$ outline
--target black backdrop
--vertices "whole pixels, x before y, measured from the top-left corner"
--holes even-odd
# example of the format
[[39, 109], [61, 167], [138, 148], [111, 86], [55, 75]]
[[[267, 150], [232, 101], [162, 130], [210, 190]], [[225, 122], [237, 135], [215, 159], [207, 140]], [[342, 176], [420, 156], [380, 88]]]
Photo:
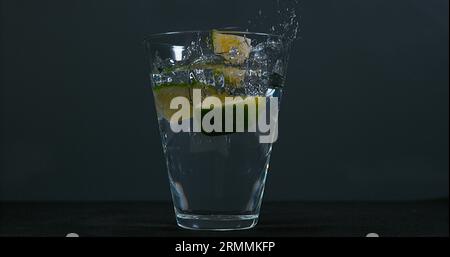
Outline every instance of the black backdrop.
[[[86, 1], [44, 1], [2, 0], [1, 5], [2, 164], [0, 175], [0, 200], [169, 200], [168, 186], [151, 93], [148, 87], [147, 67], [142, 40], [146, 34], [168, 31], [202, 29], [230, 26], [242, 26], [260, 9], [268, 9], [270, 1], [147, 0], [119, 1], [96, 0]], [[305, 0], [300, 2], [301, 36], [292, 53], [286, 90], [281, 112], [280, 137], [275, 146], [266, 193], [266, 200], [400, 200], [448, 197], [448, 0], [389, 0], [369, 1]]]

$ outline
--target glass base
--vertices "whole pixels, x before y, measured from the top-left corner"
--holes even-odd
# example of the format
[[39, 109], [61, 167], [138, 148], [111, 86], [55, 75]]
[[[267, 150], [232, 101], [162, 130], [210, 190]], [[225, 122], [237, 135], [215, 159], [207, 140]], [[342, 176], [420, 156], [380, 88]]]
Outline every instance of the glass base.
[[239, 230], [243, 230], [253, 228], [257, 224], [258, 220], [258, 215], [200, 215], [180, 214], [176, 214], [176, 218], [178, 226], [185, 229], [196, 230], [205, 230], [222, 231]]

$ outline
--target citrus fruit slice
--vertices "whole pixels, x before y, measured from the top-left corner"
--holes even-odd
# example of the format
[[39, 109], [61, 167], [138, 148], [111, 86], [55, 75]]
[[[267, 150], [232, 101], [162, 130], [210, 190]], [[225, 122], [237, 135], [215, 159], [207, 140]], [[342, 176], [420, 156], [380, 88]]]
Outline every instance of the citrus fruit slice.
[[176, 67], [172, 67], [167, 69], [162, 72], [165, 73], [169, 73], [183, 71], [187, 71], [195, 69], [206, 70], [210, 70], [217, 76], [223, 75], [225, 82], [228, 86], [239, 87], [243, 87], [244, 78], [245, 78], [246, 71], [234, 66], [230, 66], [222, 64], [194, 64], [192, 65], [187, 65]]
[[245, 76], [246, 71], [235, 67], [230, 67], [225, 66], [221, 67], [217, 67], [216, 70], [219, 73], [223, 74], [225, 82], [228, 85], [236, 87], [243, 87], [243, 84]]
[[189, 99], [191, 95], [190, 92], [191, 88], [189, 84], [180, 83], [180, 84], [171, 83], [167, 84], [160, 85], [154, 88], [153, 91], [155, 101], [156, 109], [159, 115], [165, 119], [169, 121], [173, 114], [177, 112], [178, 110], [170, 108], [170, 104], [172, 100], [177, 97], [185, 97]]
[[227, 32], [221, 32], [217, 30], [212, 30], [211, 35], [214, 53], [221, 55], [229, 62], [233, 64], [242, 64], [249, 56], [251, 49], [251, 39], [241, 36], [225, 33]]
[[[246, 131], [256, 123], [261, 111], [258, 107], [258, 98], [255, 96], [242, 97], [236, 98], [226, 93], [218, 92], [214, 87], [198, 83], [193, 84], [183, 83], [168, 83], [155, 87], [153, 90], [157, 112], [162, 117], [169, 122], [173, 114], [179, 111], [178, 109], [171, 109], [170, 106], [171, 101], [176, 97], [185, 97], [190, 101], [191, 111], [189, 116], [183, 118], [188, 119], [192, 118], [193, 111], [200, 109], [197, 113], [201, 113], [201, 121], [207, 113], [213, 110], [222, 112], [222, 132], [216, 133], [217, 132], [208, 133], [204, 132], [205, 134], [213, 136], [228, 134], [226, 131], [226, 122], [231, 122], [226, 120], [226, 109], [230, 107], [233, 111], [233, 132], [237, 131], [238, 114], [237, 110], [239, 109], [243, 110], [243, 121], [242, 119], [244, 131]], [[194, 105], [192, 102], [194, 89], [198, 89], [201, 90], [202, 101], [207, 97], [212, 96], [216, 97], [221, 101], [221, 106], [214, 106], [212, 109], [210, 106], [206, 106], [201, 102]], [[255, 109], [255, 116], [250, 112], [249, 108]], [[232, 99], [226, 98], [228, 97], [232, 97]]]

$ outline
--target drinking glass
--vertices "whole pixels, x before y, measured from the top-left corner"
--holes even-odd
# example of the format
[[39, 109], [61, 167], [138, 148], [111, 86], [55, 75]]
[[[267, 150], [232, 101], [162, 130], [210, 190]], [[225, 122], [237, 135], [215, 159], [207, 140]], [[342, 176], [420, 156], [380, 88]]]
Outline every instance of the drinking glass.
[[[145, 41], [147, 57], [150, 63], [150, 78], [157, 112], [163, 151], [165, 158], [176, 220], [178, 225], [183, 228], [199, 230], [232, 230], [252, 228], [257, 225], [273, 143], [261, 142], [261, 136], [267, 134], [259, 130], [249, 131], [250, 119], [245, 108], [245, 130], [238, 132], [209, 133], [204, 131], [196, 132], [192, 131], [176, 133], [172, 130], [170, 116], [177, 110], [169, 108], [169, 101], [178, 96], [184, 96], [192, 100], [192, 88], [199, 87], [203, 89], [202, 93], [213, 90], [213, 95], [220, 95], [248, 97], [258, 97], [266, 102], [265, 110], [269, 110], [270, 105], [279, 104], [283, 89], [287, 63], [287, 50], [280, 37], [268, 34], [232, 31], [226, 31], [219, 35], [232, 35], [245, 44], [246, 53], [238, 53], [239, 47], [230, 47], [230, 53], [216, 53], [211, 30], [166, 33], [151, 35]], [[271, 112], [267, 111], [266, 118], [276, 123], [279, 111]], [[264, 108], [261, 101], [257, 108]], [[270, 102], [276, 98], [278, 103]]]

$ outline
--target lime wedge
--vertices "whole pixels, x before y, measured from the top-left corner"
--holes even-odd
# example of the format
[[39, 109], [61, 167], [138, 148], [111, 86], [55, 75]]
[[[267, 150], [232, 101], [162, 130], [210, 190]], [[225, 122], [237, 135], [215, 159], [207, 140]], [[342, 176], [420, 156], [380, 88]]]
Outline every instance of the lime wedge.
[[194, 64], [192, 65], [187, 65], [176, 67], [171, 67], [164, 70], [163, 69], [163, 73], [168, 73], [182, 71], [188, 71], [194, 69], [212, 70], [215, 75], [223, 75], [225, 82], [228, 86], [239, 87], [243, 87], [244, 78], [245, 78], [246, 71], [237, 67], [233, 66], [229, 66], [222, 64]]
[[165, 119], [169, 121], [173, 114], [179, 110], [170, 109], [170, 104], [172, 100], [177, 97], [185, 97], [190, 99], [190, 85], [186, 83], [187, 84], [166, 84], [160, 85], [154, 88], [153, 91], [155, 101], [156, 109], [159, 115]]
[[[220, 93], [212, 86], [200, 83], [165, 83], [157, 86], [153, 88], [153, 92], [155, 100], [156, 107], [158, 114], [164, 118], [169, 121], [174, 113], [179, 111], [176, 109], [170, 109], [171, 100], [177, 97], [185, 97], [190, 101], [192, 110], [192, 97], [193, 89], [197, 89], [201, 90], [202, 100], [209, 96], [214, 96], [218, 97], [221, 101], [223, 103], [227, 95], [223, 93]], [[201, 106], [194, 106], [193, 108], [201, 108]], [[192, 118], [190, 116], [185, 118]]]
[[245, 76], [246, 71], [235, 67], [229, 67], [223, 66], [225, 67], [219, 67], [216, 69], [218, 73], [222, 73], [224, 77], [225, 81], [226, 84], [231, 86], [238, 87], [243, 87], [243, 84]]
[[214, 53], [221, 55], [228, 61], [233, 64], [242, 64], [249, 56], [251, 49], [251, 40], [245, 37], [231, 34], [227, 34], [226, 32], [221, 32], [217, 30], [212, 30], [211, 34]]
[[206, 65], [196, 65], [195, 68], [204, 69], [210, 69], [217, 75], [223, 75], [226, 84], [230, 86], [239, 87], [243, 87], [244, 78], [245, 78], [246, 71], [232, 66], [228, 66], [220, 64], [208, 64]]
[[[243, 120], [241, 120], [243, 127], [243, 132], [249, 131], [249, 128], [256, 126], [257, 121], [261, 114], [261, 110], [258, 106], [258, 98], [254, 96], [242, 97], [233, 101], [225, 101], [225, 97], [220, 96], [222, 103], [222, 107], [214, 107], [214, 109], [210, 109], [203, 107], [201, 111], [202, 115], [202, 119], [210, 111], [219, 109], [222, 113], [222, 132], [209, 132], [202, 131], [204, 134], [212, 136], [218, 136], [233, 133], [238, 131], [237, 122], [238, 122], [237, 113], [238, 108], [243, 110]], [[226, 132], [226, 112], [227, 108], [233, 110], [233, 117], [232, 115], [233, 123], [232, 132]], [[250, 115], [249, 107], [255, 110], [255, 115]]]
[[[228, 134], [230, 134], [225, 132], [226, 128], [225, 117], [225, 110], [231, 107], [233, 110], [233, 131], [236, 131], [236, 123], [237, 109], [241, 107], [244, 111], [244, 130], [246, 131], [250, 126], [255, 125], [260, 114], [260, 111], [258, 107], [258, 99], [254, 96], [237, 98], [232, 101], [226, 101], [226, 97], [234, 97], [225, 93], [218, 92], [214, 87], [198, 83], [193, 84], [185, 83], [166, 83], [153, 88], [156, 107], [158, 114], [166, 120], [170, 122], [172, 115], [179, 111], [176, 109], [170, 109], [170, 102], [176, 97], [184, 97], [190, 100], [191, 106], [191, 113], [189, 117], [184, 117], [187, 119], [192, 117], [192, 110], [201, 109], [200, 111], [202, 118], [213, 109], [201, 105], [201, 103], [193, 106], [192, 97], [193, 89], [200, 89], [202, 94], [202, 100], [209, 96], [214, 96], [220, 99], [222, 106], [220, 107], [214, 107], [214, 110], [220, 109], [222, 113], [223, 124], [222, 131], [224, 132], [216, 133], [217, 132], [209, 133], [204, 132], [205, 134], [213, 136]], [[254, 107], [257, 116], [249, 115], [249, 107]]]

